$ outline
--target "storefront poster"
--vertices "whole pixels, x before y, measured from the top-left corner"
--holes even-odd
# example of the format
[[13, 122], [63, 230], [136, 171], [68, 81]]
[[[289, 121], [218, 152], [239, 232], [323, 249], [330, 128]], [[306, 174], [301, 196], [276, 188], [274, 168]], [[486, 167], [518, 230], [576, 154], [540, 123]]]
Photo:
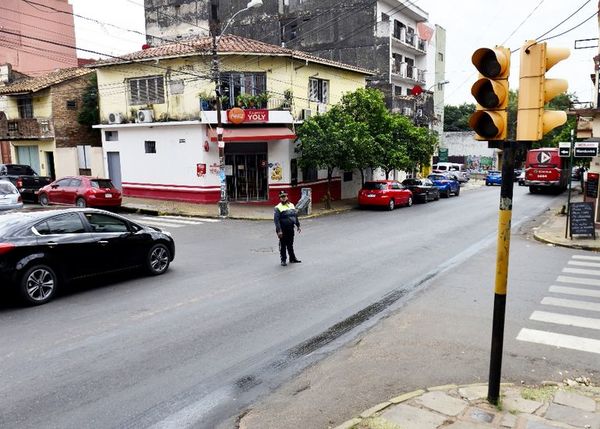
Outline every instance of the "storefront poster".
[[271, 180], [276, 181], [281, 181], [283, 177], [283, 172], [281, 164], [278, 162], [274, 162], [272, 168], [271, 176]]

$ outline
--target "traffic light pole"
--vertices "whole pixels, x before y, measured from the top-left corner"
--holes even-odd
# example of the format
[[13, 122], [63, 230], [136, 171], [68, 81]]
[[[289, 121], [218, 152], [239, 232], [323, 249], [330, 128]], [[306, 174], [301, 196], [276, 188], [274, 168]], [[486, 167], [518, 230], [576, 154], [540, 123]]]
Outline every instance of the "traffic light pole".
[[496, 406], [499, 401], [504, 332], [507, 286], [511, 230], [515, 153], [515, 142], [503, 141], [503, 150], [502, 179], [500, 198], [497, 245], [494, 305], [489, 380], [488, 385], [488, 401]]
[[569, 158], [568, 181], [568, 192], [567, 209], [567, 213], [565, 229], [565, 240], [568, 236], [569, 225], [570, 211], [571, 200], [572, 180], [572, 172], [574, 161], [574, 129], [571, 129], [570, 150]]

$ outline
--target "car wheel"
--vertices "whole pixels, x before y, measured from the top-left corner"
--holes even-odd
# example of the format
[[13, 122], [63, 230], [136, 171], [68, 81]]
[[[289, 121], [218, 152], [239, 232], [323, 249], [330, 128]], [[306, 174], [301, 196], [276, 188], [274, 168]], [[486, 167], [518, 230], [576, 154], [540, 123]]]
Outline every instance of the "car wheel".
[[460, 185], [455, 192], [455, 196], [457, 196], [457, 198], [460, 194]]
[[433, 199], [434, 201], [438, 201], [440, 198], [440, 194], [438, 191], [435, 195], [434, 193], [434, 197]]
[[450, 189], [447, 189], [444, 194], [445, 199], [446, 198], [449, 198], [451, 194], [450, 191]]
[[40, 194], [39, 197], [39, 201], [40, 205], [44, 206], [48, 206], [49, 204], [49, 200], [47, 194]]
[[391, 198], [388, 205], [388, 210], [392, 211], [393, 209], [394, 211], [395, 206], [395, 202], [393, 198]]
[[21, 278], [19, 290], [21, 296], [26, 303], [30, 305], [39, 305], [44, 304], [51, 300], [54, 296], [56, 291], [58, 280], [57, 276], [52, 268], [44, 264], [38, 264], [32, 266], [25, 272]]
[[167, 271], [170, 263], [170, 251], [166, 245], [161, 243], [158, 243], [151, 247], [148, 253], [147, 258], [146, 264], [148, 272], [152, 275], [158, 275], [162, 274]]
[[76, 207], [83, 208], [85, 208], [87, 205], [86, 201], [84, 198], [80, 197], [76, 199], [76, 204], [75, 202]]
[[411, 207], [413, 205], [413, 201], [412, 197], [409, 197], [407, 201], [407, 202], [406, 206], [409, 207]]
[[487, 186], [491, 186], [491, 183], [487, 182], [484, 184]]

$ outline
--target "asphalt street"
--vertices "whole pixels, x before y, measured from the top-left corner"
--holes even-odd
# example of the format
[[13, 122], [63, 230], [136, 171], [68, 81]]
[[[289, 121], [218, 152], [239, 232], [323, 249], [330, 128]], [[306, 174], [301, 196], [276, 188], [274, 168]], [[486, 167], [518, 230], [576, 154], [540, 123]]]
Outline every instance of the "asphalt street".
[[[157, 278], [127, 276], [78, 285], [46, 306], [22, 309], [10, 304], [0, 304], [0, 334], [3, 339], [0, 360], [0, 426], [60, 428], [110, 427], [232, 427], [241, 413], [248, 413], [241, 423], [258, 428], [323, 427], [345, 419], [363, 405], [376, 403], [375, 397], [446, 379], [486, 379], [489, 339], [497, 215], [499, 192], [498, 187], [465, 191], [462, 196], [390, 211], [364, 210], [305, 221], [295, 249], [303, 264], [280, 267], [273, 224], [265, 222], [171, 218], [135, 219], [171, 230], [177, 243], [177, 257], [168, 274]], [[508, 322], [507, 338], [515, 343], [515, 368], [507, 359], [506, 372], [521, 378], [527, 363], [550, 376], [563, 357], [532, 342], [514, 340], [526, 323], [539, 306], [542, 295], [569, 259], [570, 250], [550, 248], [527, 239], [516, 237], [511, 263], [511, 288], [518, 299], [508, 307], [516, 313]], [[559, 197], [529, 194], [516, 187], [513, 231], [531, 226]], [[593, 369], [595, 354], [571, 351], [563, 367]], [[351, 366], [357, 345], [366, 348], [375, 334], [382, 334], [373, 351], [365, 348], [365, 362]], [[381, 362], [397, 362], [378, 376]]]

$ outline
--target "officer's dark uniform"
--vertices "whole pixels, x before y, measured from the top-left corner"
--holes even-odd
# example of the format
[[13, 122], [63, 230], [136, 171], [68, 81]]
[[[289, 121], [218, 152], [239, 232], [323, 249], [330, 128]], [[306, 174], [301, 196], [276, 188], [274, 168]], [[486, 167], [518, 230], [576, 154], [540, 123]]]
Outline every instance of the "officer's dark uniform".
[[297, 263], [302, 262], [296, 258], [293, 247], [294, 237], [294, 227], [296, 226], [300, 229], [300, 224], [298, 220], [297, 213], [294, 205], [290, 202], [287, 199], [287, 193], [281, 191], [280, 198], [285, 196], [286, 198], [275, 207], [274, 212], [274, 220], [277, 234], [280, 235], [280, 242], [279, 242], [281, 261], [281, 265], [287, 265], [286, 260], [286, 248], [291, 263]]

